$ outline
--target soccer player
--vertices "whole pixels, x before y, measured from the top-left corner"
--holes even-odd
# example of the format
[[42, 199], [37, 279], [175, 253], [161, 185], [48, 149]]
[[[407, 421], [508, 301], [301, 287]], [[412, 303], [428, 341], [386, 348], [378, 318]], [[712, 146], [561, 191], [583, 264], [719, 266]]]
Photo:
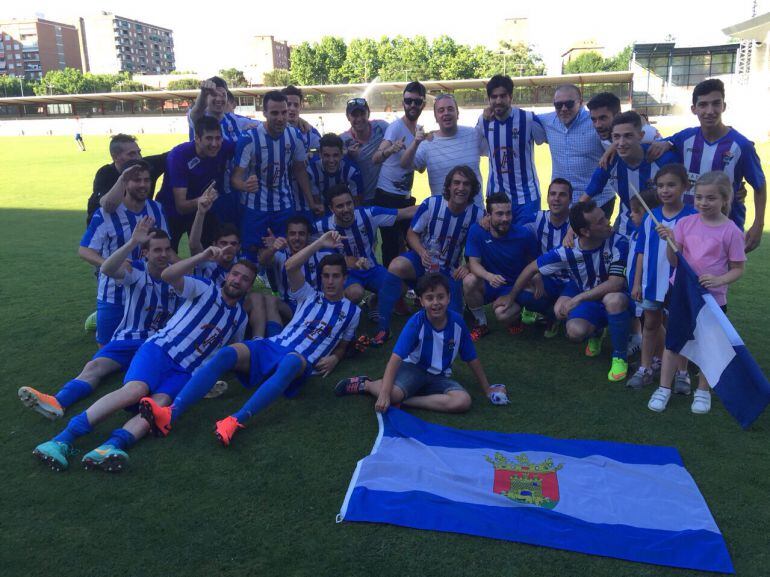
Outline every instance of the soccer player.
[[574, 342], [581, 342], [588, 338], [585, 355], [593, 358], [601, 352], [602, 330], [608, 325], [613, 348], [611, 368], [607, 378], [613, 382], [623, 380], [628, 373], [627, 352], [629, 325], [629, 303], [625, 274], [628, 250], [628, 242], [625, 236], [613, 232], [604, 213], [593, 201], [575, 203], [570, 210], [570, 222], [572, 230], [576, 231], [577, 240], [573, 248], [561, 247], [540, 256], [523, 270], [508, 297], [508, 306], [513, 306], [520, 292], [530, 285], [534, 276], [538, 273], [545, 276], [567, 271], [571, 281], [556, 302], [554, 308], [557, 318], [566, 319], [566, 331], [568, 338]]
[[507, 392], [504, 385], [490, 385], [480, 361], [477, 356], [468, 328], [459, 313], [449, 310], [450, 290], [448, 279], [443, 274], [435, 273], [421, 277], [418, 281], [416, 291], [423, 309], [410, 318], [400, 334], [381, 380], [373, 380], [366, 376], [358, 376], [344, 379], [337, 383], [334, 391], [337, 396], [352, 394], [370, 394], [376, 398], [375, 411], [385, 412], [391, 404], [402, 403], [407, 406], [421, 409], [457, 413], [469, 411], [471, 404], [471, 397], [461, 384], [452, 379], [452, 364], [457, 356], [467, 363], [484, 393], [494, 405], [508, 404]]
[[251, 418], [271, 404], [282, 394], [294, 396], [307, 377], [313, 374], [330, 374], [341, 360], [349, 342], [353, 339], [360, 316], [359, 308], [343, 296], [346, 271], [345, 259], [340, 254], [330, 254], [321, 259], [320, 266], [323, 290], [316, 290], [307, 283], [302, 271], [304, 265], [312, 255], [322, 249], [337, 248], [342, 239], [337, 231], [330, 231], [286, 260], [286, 269], [291, 293], [298, 303], [296, 314], [280, 334], [266, 339], [256, 339], [224, 348], [199, 370], [185, 387], [179, 392], [170, 407], [164, 407], [151, 398], [142, 399], [140, 406], [141, 414], [150, 424], [155, 434], [165, 436], [170, 432], [173, 424], [189, 407], [198, 402], [224, 372], [234, 370], [246, 388], [258, 388], [239, 411], [217, 422], [215, 434], [224, 446], [228, 446], [236, 432]]
[[[227, 343], [242, 341], [248, 318], [240, 302], [250, 289], [256, 275], [255, 267], [251, 262], [243, 260], [233, 266], [224, 285], [220, 289], [210, 282], [185, 275], [192, 271], [201, 261], [215, 259], [221, 251], [213, 246], [204, 252], [174, 264], [165, 269], [161, 276], [185, 301], [163, 328], [148, 339], [137, 351], [124, 377], [123, 387], [102, 397], [86, 410], [72, 418], [65, 429], [51, 440], [37, 446], [32, 454], [56, 470], [66, 470], [69, 465], [68, 458], [75, 454], [73, 444], [76, 439], [91, 432], [94, 426], [116, 412], [135, 404], [150, 394], [158, 405], [168, 405], [203, 362]], [[83, 463], [88, 468], [98, 468], [113, 472], [120, 471], [128, 462], [127, 449], [148, 432], [151, 427], [137, 414], [120, 428], [113, 431], [106, 442], [84, 456]]]
[[[724, 171], [731, 180], [734, 196], [730, 217], [743, 231], [746, 217], [746, 205], [739, 192], [745, 179], [752, 187], [754, 192], [755, 220], [745, 235], [746, 252], [758, 247], [762, 239], [767, 191], [766, 179], [753, 143], [733, 128], [723, 123], [722, 116], [726, 108], [724, 83], [718, 79], [709, 79], [697, 84], [693, 91], [691, 111], [698, 118], [699, 126], [682, 130], [666, 140], [666, 145], [673, 148], [681, 156], [690, 176], [691, 185], [702, 175], [711, 171]], [[689, 192], [685, 197], [685, 204], [693, 204], [694, 192]]]
[[223, 139], [235, 145], [244, 132], [260, 122], [256, 120], [235, 114], [230, 108], [227, 83], [220, 77], [215, 76], [201, 82], [198, 97], [188, 113], [189, 139], [193, 140], [196, 134], [194, 128], [198, 120], [205, 116], [213, 117], [220, 125]]
[[[410, 146], [416, 135], [423, 135], [422, 127], [416, 124], [425, 105], [426, 89], [420, 82], [411, 82], [404, 87], [403, 96], [404, 115], [389, 125], [382, 141], [372, 159], [375, 164], [382, 164], [375, 193], [374, 204], [382, 207], [399, 209], [414, 205], [416, 201], [411, 195], [415, 169], [410, 164], [404, 169], [400, 162], [404, 149]], [[381, 232], [382, 242], [381, 249], [383, 264], [386, 268], [403, 251], [408, 224], [404, 222]]]
[[[91, 220], [93, 214], [100, 206], [112, 214], [122, 200], [125, 193], [125, 188], [128, 175], [122, 176], [123, 171], [128, 161], [143, 159], [151, 166], [151, 176], [150, 199], [154, 194], [155, 186], [158, 179], [165, 171], [167, 153], [143, 157], [135, 137], [121, 133], [111, 136], [109, 150], [112, 162], [99, 168], [94, 177], [92, 193], [88, 200], [87, 207], [87, 225]], [[117, 193], [104, 198], [108, 193], [113, 191]]]
[[[173, 148], [168, 154], [166, 175], [158, 198], [168, 216], [173, 249], [178, 252], [179, 241], [184, 233], [189, 235], [197, 207], [197, 199], [209, 189], [225, 191], [225, 177], [234, 149], [232, 142], [223, 140], [220, 124], [212, 116], [204, 116], [195, 121], [195, 141], [183, 143]], [[204, 244], [210, 244], [217, 226], [221, 223], [238, 223], [238, 204], [236, 195], [223, 193], [218, 198], [212, 209], [208, 214], [204, 224], [203, 239]]]
[[[130, 239], [102, 263], [101, 273], [115, 280], [116, 284], [125, 288], [126, 292], [124, 311], [121, 321], [109, 343], [97, 352], [76, 378], [68, 382], [54, 395], [42, 393], [31, 387], [21, 387], [18, 392], [19, 397], [26, 406], [50, 419], [61, 418], [67, 408], [91, 394], [105, 377], [120, 370], [125, 370], [141, 344], [163, 326], [181, 303], [181, 297], [166, 283], [161, 280], [161, 273], [168, 265], [173, 254], [167, 234], [162, 229], [152, 228], [153, 220], [147, 216], [139, 220]], [[137, 247], [141, 247], [142, 261], [134, 260], [130, 266], [123, 266]]]
[[232, 172], [231, 183], [234, 189], [241, 191], [241, 202], [244, 208], [241, 223], [243, 242], [248, 257], [256, 261], [268, 226], [279, 235], [285, 235], [287, 219], [293, 215], [295, 211], [290, 173], [294, 178], [312, 212], [319, 216], [323, 214], [323, 206], [312, 197], [305, 165], [307, 155], [300, 131], [288, 124], [287, 96], [279, 91], [269, 91], [263, 95], [263, 111], [266, 121], [248, 132], [239, 142], [235, 157], [235, 167]]
[[[150, 166], [142, 160], [134, 160], [126, 163], [124, 170], [130, 170], [125, 186], [125, 195], [113, 214], [108, 214], [101, 208], [97, 209], [80, 243], [78, 253], [81, 258], [93, 266], [99, 268], [107, 258], [129, 239], [138, 221], [144, 216], [151, 216], [158, 227], [169, 233], [163, 210], [157, 202], [148, 199], [151, 181]], [[124, 287], [116, 285], [115, 280], [100, 272], [98, 278], [97, 301], [97, 318], [96, 341], [100, 348], [110, 341], [123, 316], [124, 308]], [[140, 250], [135, 248], [131, 258], [140, 258]]]
[[477, 129], [486, 140], [488, 148], [489, 164], [489, 173], [487, 183], [487, 196], [497, 192], [505, 192], [512, 199], [513, 217], [515, 223], [523, 224], [532, 220], [540, 207], [540, 193], [534, 158], [534, 144], [541, 144], [546, 141], [545, 130], [534, 114], [512, 106], [513, 82], [509, 76], [495, 75], [489, 81], [486, 86], [490, 106], [479, 119]]
[[630, 208], [629, 199], [633, 194], [633, 190], [639, 191], [648, 187], [661, 165], [679, 161], [677, 154], [667, 153], [651, 163], [646, 160], [648, 145], [642, 145], [642, 124], [640, 116], [635, 112], [630, 111], [620, 114], [613, 119], [611, 135], [617, 153], [607, 168], [597, 167], [585, 194], [581, 198], [582, 202], [601, 194], [609, 182], [618, 195], [621, 206], [615, 228], [622, 235], [630, 237], [636, 228], [630, 218]]
[[307, 170], [313, 195], [319, 199], [325, 199], [328, 190], [333, 186], [340, 183], [344, 183], [353, 196], [356, 207], [362, 204], [364, 186], [361, 173], [356, 162], [344, 154], [344, 144], [341, 138], [333, 133], [327, 133], [320, 139], [318, 156], [309, 162]]
[[[479, 169], [480, 155], [486, 155], [486, 145], [480, 133], [472, 127], [458, 126], [459, 110], [454, 96], [450, 94], [439, 94], [434, 101], [434, 117], [440, 129], [428, 138], [423, 131], [416, 131], [414, 141], [404, 150], [400, 161], [402, 168], [413, 168], [423, 173], [427, 168], [431, 195], [442, 196], [444, 183], [447, 173], [456, 166], [465, 165], [472, 169], [480, 184], [482, 180]], [[484, 205], [483, 195], [479, 194], [474, 199], [475, 204], [483, 209]]]
[[314, 227], [316, 232], [321, 233], [336, 229], [342, 236], [342, 246], [340, 251], [346, 258], [348, 269], [345, 290], [345, 296], [356, 304], [362, 301], [365, 289], [377, 294], [381, 290], [387, 271], [377, 260], [375, 253], [377, 229], [393, 226], [397, 221], [411, 219], [417, 210], [415, 206], [399, 209], [393, 209], [377, 207], [355, 207], [352, 195], [345, 184], [337, 184], [327, 191], [327, 203], [333, 214], [317, 221]]
[[395, 304], [402, 293], [403, 281], [414, 281], [428, 272], [441, 272], [450, 279], [451, 295], [450, 307], [458, 313], [462, 311], [462, 281], [469, 271], [461, 261], [466, 237], [471, 226], [482, 219], [483, 211], [472, 201], [480, 191], [480, 185], [473, 171], [463, 164], [450, 170], [445, 179], [443, 197], [431, 196], [421, 203], [407, 232], [407, 240], [410, 250], [393, 260], [383, 281], [379, 296], [379, 330], [371, 340], [371, 346], [380, 346], [390, 338], [390, 322]]
[[[491, 302], [497, 320], [507, 327], [511, 334], [520, 334], [521, 328], [517, 321], [521, 309], [516, 304], [509, 306], [503, 297], [509, 293], [524, 268], [538, 256], [538, 246], [534, 235], [525, 226], [513, 224], [511, 201], [505, 193], [495, 193], [487, 198], [487, 212], [489, 216], [489, 231], [479, 224], [471, 226], [466, 243], [465, 251], [470, 272], [462, 281], [465, 301], [476, 322], [476, 326], [471, 331], [471, 339], [476, 342], [490, 332], [483, 306]], [[532, 292], [523, 291], [519, 296], [519, 305], [525, 302], [531, 307], [535, 306]]]
[[353, 98], [346, 103], [346, 116], [350, 124], [350, 129], [340, 135], [345, 145], [346, 155], [357, 163], [362, 176], [363, 186], [362, 196], [364, 204], [372, 204], [382, 164], [373, 163], [373, 157], [381, 144], [389, 124], [383, 120], [369, 120], [370, 110], [365, 98]]

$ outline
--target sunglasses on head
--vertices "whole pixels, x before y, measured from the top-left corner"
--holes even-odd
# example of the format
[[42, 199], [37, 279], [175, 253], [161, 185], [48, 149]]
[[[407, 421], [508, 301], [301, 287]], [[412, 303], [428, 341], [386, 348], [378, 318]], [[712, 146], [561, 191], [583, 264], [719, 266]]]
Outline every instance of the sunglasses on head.
[[576, 102], [575, 100], [565, 100], [567, 101], [554, 102], [554, 108], [557, 110], [562, 110], [560, 109], [565, 108], [569, 109], [573, 108]]
[[368, 105], [366, 99], [362, 98], [353, 98], [347, 101], [347, 106], [360, 106], [364, 107]]
[[411, 98], [405, 97], [403, 100], [404, 104], [405, 104], [409, 106], [415, 105], [413, 106], [420, 106], [424, 103], [424, 99], [420, 98]]

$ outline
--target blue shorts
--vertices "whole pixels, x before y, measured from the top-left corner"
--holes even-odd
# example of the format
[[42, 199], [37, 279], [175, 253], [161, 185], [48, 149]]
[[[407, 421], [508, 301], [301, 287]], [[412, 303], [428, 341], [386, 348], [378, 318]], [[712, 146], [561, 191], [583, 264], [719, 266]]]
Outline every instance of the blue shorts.
[[381, 264], [376, 264], [372, 268], [365, 270], [358, 270], [350, 269], [345, 283], [345, 288], [353, 284], [359, 284], [367, 290], [376, 293], [381, 289], [388, 271]]
[[110, 342], [115, 331], [122, 321], [124, 310], [123, 304], [108, 303], [97, 299], [97, 318], [96, 341], [101, 345], [106, 345]]
[[[410, 250], [400, 255], [410, 261], [413, 267], [415, 274], [416, 279], [418, 279], [426, 274], [427, 272], [425, 268], [419, 255], [414, 251]], [[444, 269], [439, 269], [441, 273], [451, 278], [451, 276], [448, 271]]]
[[139, 339], [111, 341], [97, 352], [92, 358], [93, 361], [99, 358], [106, 358], [118, 363], [120, 365], [120, 369], [125, 371], [130, 364], [136, 353], [141, 346], [146, 341]]
[[640, 303], [636, 302], [637, 309], [641, 309], [644, 311], [652, 311], [663, 310], [665, 306], [663, 302], [645, 299]]
[[459, 390], [465, 390], [458, 382], [448, 377], [441, 375], [436, 375], [429, 373], [421, 367], [411, 362], [403, 361], [400, 366], [394, 380], [394, 385], [401, 389], [404, 394], [404, 400], [414, 396], [424, 396], [436, 394], [444, 394], [450, 391]]
[[[235, 373], [244, 388], [254, 388], [260, 385], [270, 377], [287, 354], [292, 353], [291, 349], [282, 346], [269, 339], [258, 338], [242, 342], [250, 351], [250, 361], [249, 374]], [[283, 393], [287, 397], [293, 397], [297, 395], [307, 376], [311, 374], [313, 369], [308, 362], [304, 373], [296, 378]]]
[[739, 228], [742, 232], [744, 230], [746, 217], [746, 206], [745, 202], [733, 202], [731, 205], [731, 209], [729, 217]]
[[512, 224], [519, 225], [521, 226], [527, 223], [535, 220], [536, 216], [540, 209], [540, 198], [527, 202], [523, 204], [517, 205], [516, 204], [512, 205]]
[[267, 230], [269, 227], [275, 236], [285, 236], [287, 227], [286, 222], [290, 217], [294, 216], [295, 212], [292, 208], [272, 212], [256, 210], [248, 208], [244, 208], [241, 218], [241, 226], [242, 244], [247, 254], [251, 254], [251, 248], [255, 246], [258, 250], [263, 247], [262, 238], [267, 235]]
[[[440, 274], [444, 275], [448, 279], [450, 287], [450, 299], [449, 308], [461, 314], [463, 310], [463, 299], [462, 282], [455, 280], [452, 276], [451, 271], [444, 267], [439, 270]], [[428, 273], [422, 263], [420, 256], [414, 251], [410, 250], [400, 255], [410, 261], [413, 266], [415, 273], [415, 279], [405, 281], [411, 288], [415, 288], [418, 279]]]
[[484, 281], [484, 304], [488, 304], [495, 301], [498, 297], [504, 296], [510, 293], [514, 285], [505, 285], [496, 288], [494, 287], [486, 281]]
[[139, 381], [145, 383], [148, 387], [150, 395], [157, 394], [164, 394], [174, 399], [191, 377], [191, 373], [184, 369], [177, 363], [161, 348], [153, 342], [145, 342], [137, 351], [124, 377], [123, 384], [133, 381]]
[[569, 281], [553, 276], [543, 275], [542, 278], [546, 297], [553, 301], [559, 298], [567, 285]]
[[[568, 314], [567, 320], [580, 319], [587, 321], [597, 329], [602, 329], [607, 326], [608, 322], [607, 313], [605, 306], [601, 301], [583, 301]], [[580, 293], [578, 288], [574, 283], [570, 282], [566, 286], [561, 296], [568, 297], [573, 297]]]

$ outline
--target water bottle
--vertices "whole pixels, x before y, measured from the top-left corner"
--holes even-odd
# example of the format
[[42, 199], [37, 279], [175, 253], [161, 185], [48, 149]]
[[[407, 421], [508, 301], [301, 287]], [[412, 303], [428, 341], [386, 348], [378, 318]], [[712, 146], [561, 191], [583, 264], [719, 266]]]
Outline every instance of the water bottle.
[[439, 243], [435, 240], [430, 240], [428, 247], [428, 251], [430, 259], [430, 264], [428, 269], [428, 273], [438, 273], [440, 270], [440, 250]]

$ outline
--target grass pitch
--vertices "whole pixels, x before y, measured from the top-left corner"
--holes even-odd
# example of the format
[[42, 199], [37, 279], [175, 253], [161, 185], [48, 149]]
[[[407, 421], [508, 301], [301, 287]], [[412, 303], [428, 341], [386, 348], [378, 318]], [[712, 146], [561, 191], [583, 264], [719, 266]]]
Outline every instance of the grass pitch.
[[[357, 460], [369, 452], [377, 432], [372, 398], [334, 398], [330, 389], [339, 377], [354, 374], [380, 375], [391, 349], [368, 352], [364, 357], [343, 363], [328, 379], [313, 378], [295, 401], [280, 400], [252, 422], [226, 451], [217, 444], [211, 431], [214, 421], [240, 407], [246, 395], [235, 383], [224, 397], [195, 406], [168, 439], [142, 441], [131, 452], [130, 470], [118, 476], [83, 471], [76, 456], [70, 471], [58, 475], [40, 466], [31, 456], [32, 447], [58, 433], [64, 422], [50, 423], [22, 407], [15, 394], [18, 386], [29, 385], [51, 392], [76, 375], [95, 350], [92, 334], [83, 332], [83, 320], [94, 308], [95, 281], [89, 266], [78, 259], [75, 251], [85, 224], [85, 204], [95, 170], [107, 161], [107, 138], [88, 137], [82, 154], [69, 138], [0, 138], [4, 151], [0, 161], [0, 246], [2, 311], [0, 433], [3, 443], [0, 468], [3, 472], [0, 562], [3, 576], [202, 575], [449, 575], [680, 576], [689, 572], [474, 537], [379, 525], [334, 523]], [[702, 491], [726, 539], [739, 575], [766, 575], [770, 561], [766, 528], [770, 488], [769, 421], [765, 414], [749, 432], [742, 432], [716, 399], [711, 414], [697, 418], [689, 412], [689, 399], [674, 398], [665, 414], [654, 414], [645, 407], [651, 390], [635, 393], [607, 381], [608, 349], [597, 359], [584, 358], [581, 347], [559, 338], [548, 342], [534, 329], [517, 338], [497, 329], [477, 347], [491, 381], [507, 383], [513, 403], [508, 407], [492, 407], [476, 389], [466, 368], [458, 363], [457, 377], [468, 385], [475, 402], [469, 414], [453, 416], [416, 412], [423, 419], [456, 427], [676, 446]], [[765, 372], [770, 372], [770, 337], [765, 322], [770, 316], [765, 279], [770, 273], [770, 238], [751, 255], [744, 278], [730, 288], [730, 317]], [[76, 445], [87, 452], [127, 419], [118, 414]], [[178, 137], [145, 135], [139, 140], [146, 155], [160, 152], [179, 142]], [[551, 175], [547, 150], [539, 147], [537, 158], [542, 182]], [[104, 384], [97, 395], [111, 390], [121, 382], [118, 376]], [[428, 189], [424, 175], [416, 180], [423, 196]], [[73, 407], [72, 414], [83, 410], [96, 396]], [[759, 154], [770, 160], [770, 146], [763, 145]], [[370, 333], [374, 327], [364, 320], [360, 328]]]

